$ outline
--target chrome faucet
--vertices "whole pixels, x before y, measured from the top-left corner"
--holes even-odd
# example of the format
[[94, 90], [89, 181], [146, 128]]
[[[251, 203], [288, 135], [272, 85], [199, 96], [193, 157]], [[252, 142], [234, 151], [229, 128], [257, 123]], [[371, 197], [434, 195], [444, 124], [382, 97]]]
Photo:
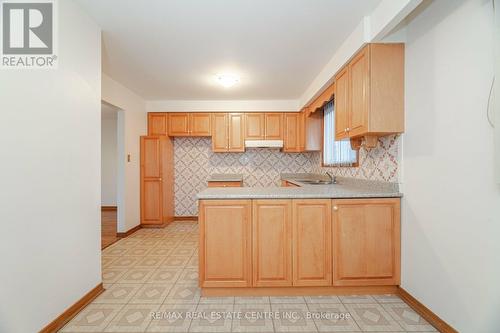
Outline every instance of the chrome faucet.
[[330, 173], [330, 172], [326, 172], [326, 176], [327, 174], [330, 179], [330, 183], [334, 184], [338, 183], [337, 182], [336, 176], [334, 176], [331, 174]]

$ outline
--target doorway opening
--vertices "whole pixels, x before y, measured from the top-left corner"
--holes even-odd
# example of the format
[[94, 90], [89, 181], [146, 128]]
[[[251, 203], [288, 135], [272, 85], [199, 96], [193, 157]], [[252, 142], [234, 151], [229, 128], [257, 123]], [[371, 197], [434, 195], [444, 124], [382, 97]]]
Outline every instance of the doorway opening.
[[119, 178], [120, 168], [119, 151], [122, 144], [121, 140], [119, 114], [122, 110], [110, 104], [103, 101], [101, 104], [101, 248], [103, 249], [112, 244], [118, 240], [117, 232], [119, 204], [120, 198], [119, 191], [123, 189], [119, 184], [120, 176]]

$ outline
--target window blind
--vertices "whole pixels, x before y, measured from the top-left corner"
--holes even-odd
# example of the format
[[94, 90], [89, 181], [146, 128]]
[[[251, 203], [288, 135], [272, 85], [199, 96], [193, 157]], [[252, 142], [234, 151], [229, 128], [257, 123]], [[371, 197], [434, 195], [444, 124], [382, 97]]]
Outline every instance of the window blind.
[[324, 165], [345, 166], [351, 166], [357, 162], [357, 152], [351, 148], [350, 141], [349, 139], [335, 141], [335, 109], [334, 102], [332, 101], [324, 105], [324, 138], [323, 161]]

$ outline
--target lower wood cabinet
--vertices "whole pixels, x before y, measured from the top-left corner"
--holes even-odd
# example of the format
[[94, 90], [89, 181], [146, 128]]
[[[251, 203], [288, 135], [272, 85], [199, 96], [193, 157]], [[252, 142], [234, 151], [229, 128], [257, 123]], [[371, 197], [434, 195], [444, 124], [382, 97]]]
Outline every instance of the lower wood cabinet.
[[200, 241], [199, 270], [201, 287], [248, 287], [252, 285], [252, 255], [251, 250], [252, 246], [251, 239], [252, 234], [251, 207], [251, 200], [200, 200], [199, 215]]
[[292, 286], [292, 218], [292, 200], [253, 200], [252, 232], [253, 244], [253, 285], [257, 287], [267, 287]]
[[331, 242], [332, 238], [331, 219], [331, 200], [327, 199], [305, 199], [303, 200], [293, 200], [293, 208], [292, 212], [293, 228], [292, 236], [293, 242], [293, 286], [332, 286], [332, 253]]
[[312, 199], [200, 200], [199, 214], [200, 232], [200, 284], [201, 288], [220, 287], [310, 287], [355, 286], [394, 286], [400, 284], [400, 198], [383, 198], [379, 199]]
[[334, 260], [333, 264], [334, 280], [334, 285], [343, 286], [384, 285], [399, 285], [400, 281], [400, 199], [344, 199], [333, 201], [333, 250]]

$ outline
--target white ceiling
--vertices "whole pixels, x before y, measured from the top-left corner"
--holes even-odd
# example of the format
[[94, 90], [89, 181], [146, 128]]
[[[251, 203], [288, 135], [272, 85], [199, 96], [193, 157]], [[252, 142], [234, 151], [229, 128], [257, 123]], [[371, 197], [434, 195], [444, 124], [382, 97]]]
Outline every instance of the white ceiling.
[[[248, 99], [298, 99], [359, 22], [374, 9], [380, 0], [189, 0], [145, 0], [141, 1], [107, 0], [77, 0], [103, 29], [103, 72], [148, 100], [225, 100]], [[216, 85], [212, 79], [214, 74], [226, 71], [237, 72], [241, 77], [241, 82], [234, 88], [224, 89]]]

